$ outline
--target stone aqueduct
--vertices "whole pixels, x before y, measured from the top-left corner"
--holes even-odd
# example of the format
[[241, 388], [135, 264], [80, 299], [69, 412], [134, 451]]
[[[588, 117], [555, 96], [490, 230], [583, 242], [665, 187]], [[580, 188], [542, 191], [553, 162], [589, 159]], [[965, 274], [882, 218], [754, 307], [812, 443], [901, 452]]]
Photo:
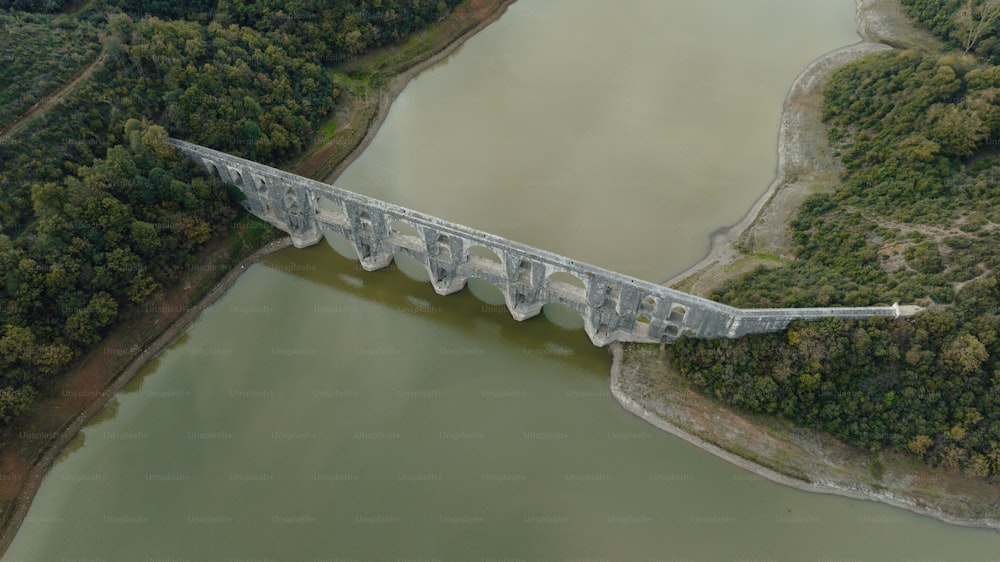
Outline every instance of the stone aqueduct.
[[462, 290], [470, 277], [485, 279], [499, 288], [513, 317], [519, 321], [538, 315], [545, 304], [559, 303], [579, 312], [587, 334], [595, 345], [602, 346], [614, 341], [668, 343], [682, 336], [736, 338], [747, 334], [780, 331], [794, 319], [891, 317], [915, 314], [920, 308], [909, 306], [843, 308], [739, 309], [587, 264], [310, 179], [184, 141], [169, 140], [182, 153], [222, 180], [236, 185], [246, 196], [243, 206], [254, 215], [288, 233], [298, 249], [318, 243], [328, 230], [341, 235], [353, 245], [364, 269], [370, 271], [387, 267], [398, 253], [410, 255], [424, 265], [436, 292], [444, 296]]

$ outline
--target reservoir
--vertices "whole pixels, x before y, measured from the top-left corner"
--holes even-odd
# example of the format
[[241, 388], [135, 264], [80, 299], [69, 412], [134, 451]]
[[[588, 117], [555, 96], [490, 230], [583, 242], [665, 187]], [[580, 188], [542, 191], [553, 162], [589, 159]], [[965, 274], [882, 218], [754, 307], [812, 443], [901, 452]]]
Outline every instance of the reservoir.
[[[47, 476], [6, 560], [456, 560], [989, 560], [1000, 551], [1000, 534], [956, 527], [875, 503], [801, 492], [761, 480], [649, 426], [621, 409], [608, 393], [608, 354], [590, 344], [573, 315], [556, 307], [522, 324], [510, 318], [495, 288], [483, 282], [450, 297], [438, 297], [407, 262], [371, 274], [324, 243], [305, 250], [285, 250], [254, 266], [146, 369], [71, 443]], [[505, 15], [443, 62], [417, 77], [398, 99], [377, 138], [337, 185], [656, 282], [683, 270], [705, 254], [709, 232], [737, 221], [772, 179], [780, 102], [796, 74], [814, 57], [856, 40], [851, 0], [628, 0], [519, 0]]]

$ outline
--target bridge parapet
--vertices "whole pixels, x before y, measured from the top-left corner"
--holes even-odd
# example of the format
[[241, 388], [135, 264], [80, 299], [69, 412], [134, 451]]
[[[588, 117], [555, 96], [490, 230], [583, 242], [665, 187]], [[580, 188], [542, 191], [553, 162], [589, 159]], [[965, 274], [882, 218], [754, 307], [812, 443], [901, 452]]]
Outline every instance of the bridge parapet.
[[538, 315], [545, 304], [559, 303], [581, 313], [587, 334], [598, 347], [616, 341], [669, 343], [684, 335], [703, 338], [732, 337], [782, 330], [794, 319], [891, 317], [914, 315], [919, 307], [815, 308], [811, 309], [753, 309], [743, 310], [574, 260], [402, 207], [194, 144], [170, 138], [174, 147], [217, 177], [238, 187], [247, 197], [242, 206], [261, 219], [290, 234], [296, 247], [301, 248], [320, 242], [327, 230], [341, 235], [352, 244], [364, 270], [386, 268], [398, 253], [409, 255], [424, 265], [435, 291], [443, 296], [463, 289], [469, 277], [485, 279], [501, 290], [512, 316], [520, 321]]

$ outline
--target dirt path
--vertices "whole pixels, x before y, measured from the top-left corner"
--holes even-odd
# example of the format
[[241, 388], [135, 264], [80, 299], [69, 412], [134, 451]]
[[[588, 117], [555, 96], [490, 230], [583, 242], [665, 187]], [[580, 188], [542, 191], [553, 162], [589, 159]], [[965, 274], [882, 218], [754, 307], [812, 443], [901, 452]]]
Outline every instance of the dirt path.
[[54, 92], [45, 96], [17, 119], [0, 132], [0, 143], [5, 142], [25, 128], [31, 121], [45, 113], [51, 107], [60, 102], [89, 78], [95, 69], [107, 59], [107, 47], [102, 45], [102, 50], [93, 61], [78, 71], [76, 75], [70, 81]]

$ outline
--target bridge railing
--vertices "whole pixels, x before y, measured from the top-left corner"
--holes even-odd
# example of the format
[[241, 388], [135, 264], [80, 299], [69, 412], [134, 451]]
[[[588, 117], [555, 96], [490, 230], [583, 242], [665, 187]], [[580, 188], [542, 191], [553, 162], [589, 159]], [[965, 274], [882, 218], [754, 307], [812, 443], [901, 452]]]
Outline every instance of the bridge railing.
[[[177, 139], [168, 140], [181, 152], [224, 180], [233, 183], [247, 195], [244, 205], [257, 216], [290, 233], [299, 248], [321, 241], [324, 229], [339, 232], [354, 244], [365, 269], [385, 268], [392, 260], [394, 251], [403, 250], [424, 262], [436, 290], [444, 295], [464, 287], [466, 277], [482, 276], [494, 282], [505, 295], [510, 312], [519, 320], [538, 313], [543, 302], [562, 302], [581, 312], [587, 333], [596, 344], [603, 345], [611, 341], [671, 341], [686, 333], [698, 337], [731, 337], [783, 329], [792, 320], [831, 317], [858, 318], [901, 315], [900, 307], [777, 309], [740, 309], [576, 260], [420, 212]], [[550, 276], [557, 272], [568, 273], [583, 282], [583, 292], [550, 290]], [[470, 258], [469, 249], [479, 245], [496, 253], [502, 264], [489, 268]], [[416, 236], [394, 232], [391, 225], [403, 222], [420, 235]], [[919, 308], [903, 306], [902, 315], [914, 314]]]

